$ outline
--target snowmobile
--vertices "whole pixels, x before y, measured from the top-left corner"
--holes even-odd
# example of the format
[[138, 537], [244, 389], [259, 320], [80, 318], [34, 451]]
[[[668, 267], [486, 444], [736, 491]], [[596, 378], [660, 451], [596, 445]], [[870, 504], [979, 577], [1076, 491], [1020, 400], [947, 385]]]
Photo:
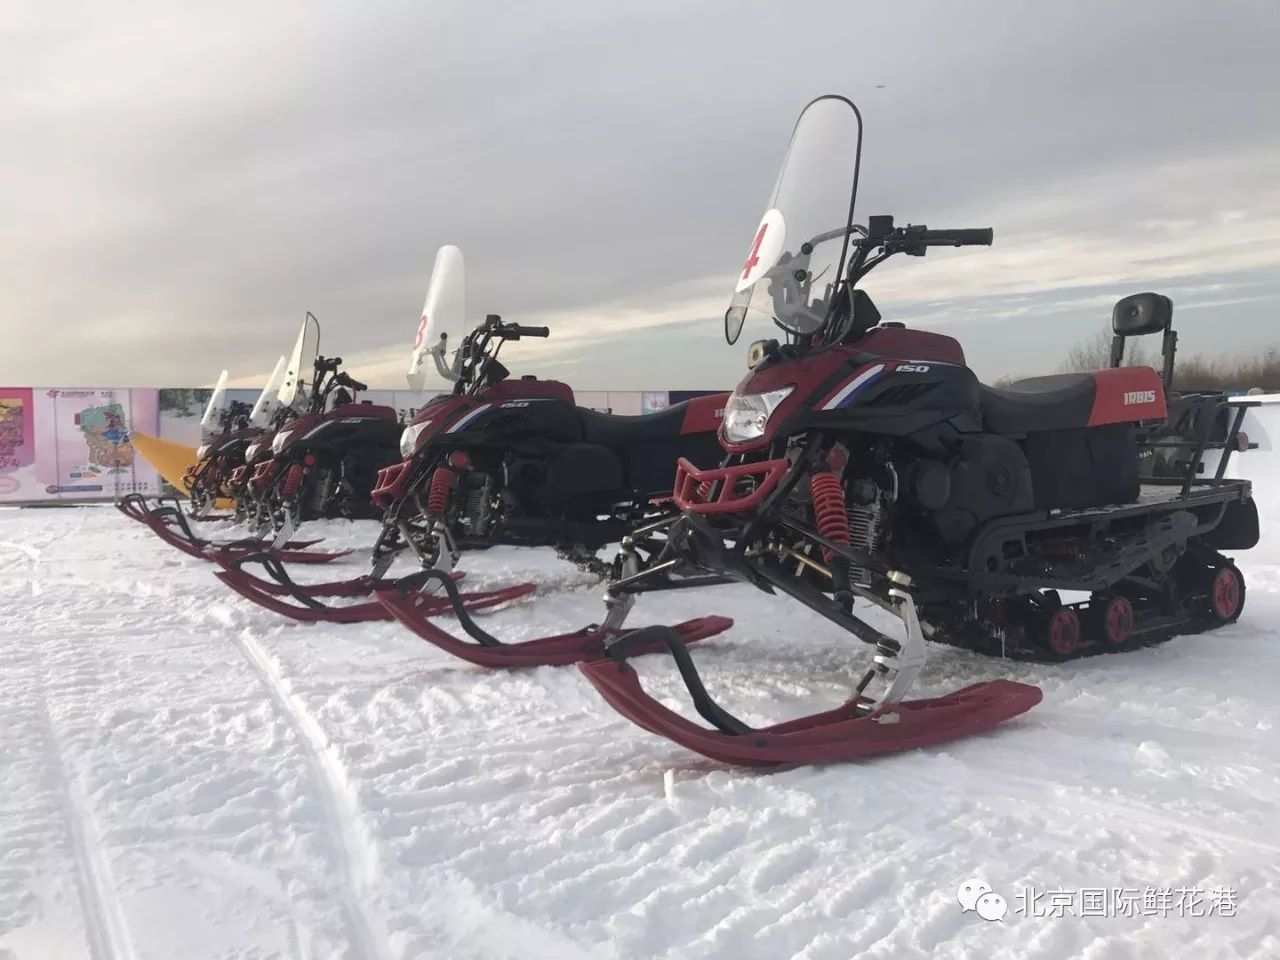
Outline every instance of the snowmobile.
[[[179, 484], [176, 480], [174, 486], [187, 493], [189, 518], [198, 522], [239, 521], [245, 519], [235, 489], [235, 480], [256, 440], [264, 434], [270, 418], [270, 398], [278, 388], [286, 360], [282, 356], [253, 407], [226, 398], [228, 371], [221, 371], [201, 419], [202, 444], [193, 451], [194, 462], [187, 466]], [[118, 506], [130, 517], [148, 523], [152, 520], [153, 508], [143, 495], [126, 496]], [[172, 522], [171, 509], [179, 504], [175, 497], [156, 497], [156, 505], [165, 510], [166, 522]], [[234, 514], [218, 514], [213, 511], [229, 502], [236, 508]]]
[[224, 563], [249, 555], [299, 563], [325, 563], [349, 554], [350, 550], [322, 551], [308, 549], [320, 541], [291, 541], [295, 528], [307, 520], [322, 517], [360, 518], [377, 515], [366, 505], [378, 470], [395, 457], [401, 430], [394, 409], [354, 401], [353, 392], [368, 388], [340, 370], [342, 359], [319, 356], [319, 323], [309, 311], [305, 316], [288, 363], [278, 364], [273, 379], [281, 381], [273, 399], [266, 390], [254, 415], [269, 422], [269, 429], [254, 439], [245, 450], [245, 464], [230, 476], [230, 490], [237, 500], [238, 514], [247, 517], [255, 535], [225, 543], [200, 539], [181, 516], [168, 515], [174, 526], [156, 530], [166, 541], [192, 555]]
[[[242, 557], [221, 574], [232, 587], [261, 605], [301, 620], [399, 619], [425, 639], [448, 647], [453, 638], [427, 618], [450, 607], [453, 600], [423, 596], [444, 584], [461, 612], [527, 595], [534, 587], [526, 582], [479, 594], [458, 593], [453, 569], [462, 551], [504, 545], [556, 547], [562, 556], [603, 577], [616, 574], [614, 567], [596, 557], [597, 551], [648, 521], [671, 513], [670, 507], [652, 500], [668, 496], [678, 456], [706, 466], [719, 462], [721, 455], [714, 431], [727, 394], [700, 397], [655, 414], [622, 418], [576, 406], [570, 386], [527, 376], [514, 381], [497, 356], [505, 342], [549, 335], [548, 329], [511, 323], [491, 314], [463, 339], [450, 364], [447, 359], [447, 333], [429, 347], [430, 317], [441, 327], [462, 321], [463, 261], [457, 247], [444, 247], [438, 254], [411, 359], [409, 383], [420, 391], [425, 383], [424, 363], [429, 356], [442, 377], [455, 385], [451, 393], [433, 398], [416, 413], [400, 438], [403, 460], [384, 469], [371, 496], [384, 511], [383, 528], [374, 546], [372, 573], [352, 581], [319, 585], [322, 594], [294, 582], [281, 563], [269, 558]], [[425, 572], [390, 584], [382, 580], [392, 561], [408, 547]], [[355, 606], [328, 607], [318, 601], [318, 595], [367, 596], [375, 592], [376, 600]], [[631, 535], [636, 551], [649, 548], [652, 539], [637, 531]], [[244, 567], [261, 561], [270, 579], [250, 575]]]
[[226, 402], [227, 371], [223, 369], [201, 420], [203, 441], [196, 453], [196, 463], [189, 468], [183, 480], [190, 500], [190, 516], [197, 520], [213, 519], [211, 514], [219, 500], [229, 499], [230, 492], [227, 485], [233, 471], [244, 463], [245, 449], [264, 431], [251, 423], [251, 406], [238, 401]]
[[[1239, 570], [1221, 551], [1249, 549], [1259, 537], [1249, 482], [1223, 479], [1226, 459], [1242, 445], [1239, 410], [1221, 441], [1200, 438], [1180, 476], [1143, 476], [1142, 465], [1167, 418], [1166, 384], [1155, 370], [1139, 367], [1031, 378], [998, 390], [980, 384], [953, 338], [883, 321], [861, 282], [874, 268], [895, 255], [925, 256], [931, 248], [992, 244], [992, 229], [939, 230], [872, 215], [864, 225], [854, 221], [862, 136], [861, 117], [851, 100], [826, 95], [802, 110], [768, 209], [758, 226], [725, 316], [726, 339], [733, 344], [751, 316], [774, 323], [784, 338], [753, 342], [748, 352], [749, 372], [730, 397], [719, 434], [727, 459], [714, 470], [680, 461], [672, 498], [683, 513], [668, 526], [665, 548], [648, 565], [608, 586], [605, 653], [579, 667], [609, 703], [638, 725], [721, 762], [760, 765], [844, 760], [935, 744], [990, 728], [1035, 706], [1042, 692], [1029, 684], [995, 679], [923, 701], [904, 699], [926, 664], [928, 639], [994, 654], [1053, 660], [1125, 648], [1232, 622], [1242, 613], [1245, 585]], [[799, 601], [875, 649], [844, 706], [772, 726], [754, 729], [724, 708], [707, 692], [679, 630], [659, 625], [625, 632], [621, 624], [649, 577], [675, 563], [722, 574]], [[628, 657], [657, 643], [671, 652], [704, 727], [647, 695]], [[1156, 294], [1121, 299], [1112, 316], [1117, 339], [1169, 330], [1171, 305]], [[854, 603], [878, 608], [903, 623], [902, 639], [887, 635], [862, 616]], [[1216, 472], [1202, 476], [1200, 460], [1211, 441], [1222, 449]]]

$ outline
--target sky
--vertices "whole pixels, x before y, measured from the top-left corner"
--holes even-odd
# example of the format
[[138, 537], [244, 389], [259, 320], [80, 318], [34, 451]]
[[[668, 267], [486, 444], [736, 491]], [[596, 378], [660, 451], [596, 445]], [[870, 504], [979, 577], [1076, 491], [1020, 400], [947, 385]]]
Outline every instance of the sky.
[[1053, 372], [1073, 344], [1097, 336], [1118, 296], [1149, 289], [1172, 296], [1182, 352], [1240, 356], [1280, 347], [1280, 11], [1275, 0], [1032, 3], [991, 0], [870, 5], [841, 2], [513, 2], [189, 4], [0, 4], [0, 385], [208, 386], [225, 366], [236, 384], [260, 384], [308, 309], [321, 318], [323, 353], [340, 355], [371, 387], [400, 388], [436, 248], [457, 243], [467, 257], [468, 313], [550, 326], [549, 341], [509, 345], [503, 359], [514, 372], [556, 377], [582, 390], [728, 388], [745, 372], [745, 343], [772, 331], [748, 328], [737, 347], [724, 344], [721, 317], [777, 173], [796, 114], [812, 96], [837, 91], [860, 104], [865, 129], [858, 217], [880, 213], [935, 227], [994, 227], [995, 245], [890, 262], [865, 283], [885, 318], [957, 336], [981, 378]]

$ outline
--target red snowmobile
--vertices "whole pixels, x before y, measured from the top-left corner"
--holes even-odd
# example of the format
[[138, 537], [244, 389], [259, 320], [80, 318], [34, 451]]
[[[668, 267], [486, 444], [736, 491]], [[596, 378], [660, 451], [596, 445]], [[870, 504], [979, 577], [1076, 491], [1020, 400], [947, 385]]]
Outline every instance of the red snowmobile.
[[[195, 451], [195, 462], [185, 471], [184, 484], [188, 494], [188, 517], [198, 522], [241, 521], [246, 519], [236, 481], [244, 474], [246, 459], [267, 430], [275, 391], [283, 374], [285, 358], [281, 357], [276, 368], [253, 407], [227, 399], [227, 370], [222, 370], [200, 421], [202, 443]], [[131, 494], [120, 501], [119, 509], [132, 518], [149, 525], [156, 519], [153, 514], [156, 509], [163, 510], [162, 522], [173, 523], [173, 509], [180, 509], [180, 500], [170, 496], [156, 497], [154, 507], [142, 494]], [[237, 508], [232, 514], [217, 513], [218, 501], [231, 500]]]
[[340, 370], [341, 359], [319, 356], [319, 323], [311, 313], [306, 314], [276, 397], [274, 411], [264, 402], [262, 414], [271, 418], [271, 429], [254, 438], [245, 451], [245, 465], [233, 473], [229, 484], [242, 514], [249, 517], [256, 535], [226, 542], [204, 540], [195, 533], [179, 510], [152, 510], [151, 517], [163, 521], [153, 528], [163, 539], [191, 555], [226, 563], [249, 555], [299, 563], [328, 563], [351, 551], [321, 551], [308, 549], [320, 541], [290, 541], [295, 528], [310, 518], [370, 517], [369, 492], [379, 470], [396, 456], [401, 429], [393, 409], [354, 402], [353, 392], [367, 388]]
[[[452, 570], [462, 551], [499, 545], [552, 546], [565, 558], [600, 576], [616, 576], [618, 569], [595, 556], [602, 547], [631, 533], [634, 550], [649, 549], [652, 539], [636, 526], [673, 513], [667, 501], [679, 456], [709, 467], [722, 456], [714, 433], [727, 394], [705, 396], [645, 417], [611, 416], [577, 406], [570, 386], [526, 376], [514, 381], [496, 356], [505, 342], [549, 335], [547, 328], [508, 323], [492, 315], [463, 339], [451, 365], [445, 357], [446, 336], [428, 348], [428, 316], [441, 325], [461, 324], [463, 264], [457, 247], [444, 247], [438, 255], [411, 360], [410, 385], [422, 389], [424, 360], [431, 358], [442, 377], [454, 384], [452, 393], [436, 397], [419, 409], [401, 438], [402, 461], [383, 470], [371, 498], [385, 513], [369, 576], [312, 586], [296, 583], [274, 557], [243, 557], [220, 575], [234, 589], [263, 606], [297, 619], [342, 621], [399, 618], [422, 637], [453, 650], [457, 641], [427, 618], [457, 605], [459, 614], [526, 596], [534, 587], [526, 583], [478, 593], [460, 593]], [[524, 653], [525, 662], [568, 662], [600, 647], [575, 639]], [[409, 549], [424, 572], [391, 583], [381, 579], [396, 557]], [[510, 651], [478, 651], [464, 644], [469, 659], [509, 662]], [[321, 596], [366, 597], [376, 592], [376, 599], [349, 606], [325, 605]], [[251, 575], [246, 568], [259, 561], [268, 577]], [[428, 596], [443, 588], [446, 597]]]
[[[1248, 549], [1259, 535], [1249, 482], [1223, 479], [1227, 457], [1242, 444], [1239, 409], [1222, 439], [1197, 438], [1180, 476], [1141, 476], [1166, 416], [1165, 384], [1154, 370], [1139, 367], [1035, 378], [995, 390], [978, 383], [954, 338], [883, 322], [860, 281], [893, 255], [923, 256], [935, 246], [990, 245], [991, 229], [935, 230], [879, 216], [854, 224], [862, 122], [851, 101], [828, 95], [802, 111], [770, 205], [757, 230], [725, 318], [727, 340], [734, 343], [747, 319], [758, 316], [782, 329], [785, 338], [751, 344], [748, 374], [729, 399], [720, 433], [726, 460], [714, 470], [680, 462], [673, 496], [683, 515], [669, 524], [665, 548], [645, 566], [607, 588], [606, 653], [579, 666], [610, 704], [638, 725], [715, 759], [749, 766], [843, 760], [934, 744], [990, 728], [1033, 707], [1042, 697], [1037, 687], [1005, 680], [988, 681], [928, 700], [904, 699], [925, 665], [928, 639], [1004, 655], [1056, 659], [1124, 648], [1235, 621], [1245, 600], [1243, 576], [1222, 550]], [[635, 595], [671, 565], [684, 565], [787, 594], [874, 647], [872, 663], [840, 708], [763, 728], [751, 728], [715, 701], [704, 687], [678, 627], [621, 628]], [[662, 644], [674, 659], [705, 726], [692, 722], [646, 694], [629, 656]], [[1167, 299], [1146, 293], [1120, 301], [1113, 316], [1117, 338], [1169, 329]], [[854, 603], [876, 607], [902, 621], [904, 636], [892, 638], [858, 614]], [[1200, 462], [1211, 443], [1223, 451], [1215, 474], [1199, 476]], [[1065, 602], [1059, 591], [1083, 592], [1088, 599]]]

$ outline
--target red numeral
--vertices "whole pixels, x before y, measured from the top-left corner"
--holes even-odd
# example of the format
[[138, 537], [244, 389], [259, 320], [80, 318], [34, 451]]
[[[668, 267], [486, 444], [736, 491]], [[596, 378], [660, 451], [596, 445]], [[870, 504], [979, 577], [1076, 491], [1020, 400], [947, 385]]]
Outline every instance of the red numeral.
[[758, 264], [759, 260], [758, 252], [768, 227], [768, 222], [761, 224], [743, 268], [742, 279], [745, 279], [753, 268]]
[[423, 341], [428, 323], [428, 316], [424, 313], [421, 318], [417, 330], [415, 340], [413, 346], [415, 350], [420, 347]]

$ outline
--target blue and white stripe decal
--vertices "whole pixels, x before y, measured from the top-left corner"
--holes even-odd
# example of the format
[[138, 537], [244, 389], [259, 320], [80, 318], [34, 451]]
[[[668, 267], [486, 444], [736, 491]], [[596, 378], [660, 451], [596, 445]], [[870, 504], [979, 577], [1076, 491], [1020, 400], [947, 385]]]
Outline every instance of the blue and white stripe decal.
[[861, 391], [881, 376], [885, 371], [885, 364], [878, 364], [865, 370], [855, 377], [827, 401], [820, 409], [825, 410], [831, 410], [847, 405], [852, 402]]
[[486, 403], [462, 417], [445, 432], [450, 433], [458, 432], [464, 428], [481, 414], [489, 410], [492, 404]]

